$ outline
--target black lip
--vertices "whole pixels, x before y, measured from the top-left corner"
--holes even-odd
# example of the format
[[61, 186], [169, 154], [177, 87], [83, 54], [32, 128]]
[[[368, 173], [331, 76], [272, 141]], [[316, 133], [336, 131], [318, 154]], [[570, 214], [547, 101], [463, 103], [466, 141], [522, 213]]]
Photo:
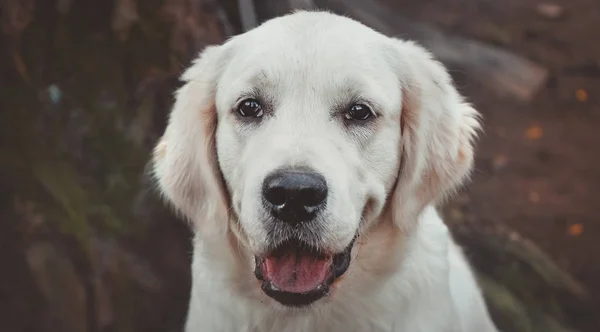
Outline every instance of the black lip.
[[303, 293], [292, 293], [278, 290], [270, 281], [263, 281], [261, 288], [265, 294], [285, 306], [292, 307], [303, 307], [311, 304], [329, 294], [329, 289], [330, 283], [326, 283], [311, 291]]
[[330, 294], [330, 286], [349, 269], [351, 258], [351, 252], [356, 238], [354, 238], [344, 251], [334, 256], [328, 278], [320, 285], [315, 289], [308, 292], [300, 293], [285, 292], [280, 290], [270, 281], [265, 279], [262, 273], [260, 265], [263, 260], [255, 257], [255, 261], [256, 265], [254, 273], [256, 278], [262, 282], [261, 288], [265, 294], [285, 306], [292, 307], [305, 307]]

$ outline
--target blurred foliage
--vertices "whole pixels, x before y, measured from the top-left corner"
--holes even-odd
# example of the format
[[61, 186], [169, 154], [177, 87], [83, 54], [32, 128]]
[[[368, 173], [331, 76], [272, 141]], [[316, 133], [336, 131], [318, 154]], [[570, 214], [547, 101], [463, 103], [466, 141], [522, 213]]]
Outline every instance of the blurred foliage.
[[[171, 237], [185, 227], [159, 208], [160, 202], [149, 192], [153, 190], [144, 172], [152, 144], [162, 132], [179, 73], [188, 63], [200, 41], [217, 42], [221, 37], [213, 27], [204, 29], [203, 22], [188, 16], [184, 22], [207, 33], [194, 43], [193, 35], [184, 28], [175, 29], [177, 16], [191, 13], [189, 0], [100, 1], [88, 0], [23, 1], [1, 0], [3, 36], [0, 40], [0, 87], [1, 110], [0, 115], [0, 164], [2, 195], [9, 202], [0, 212], [5, 222], [0, 230], [10, 242], [0, 243], [11, 248], [2, 258], [9, 258], [14, 269], [2, 280], [19, 280], [21, 286], [15, 289], [0, 287], [0, 294], [7, 297], [5, 313], [22, 313], [8, 318], [6, 329], [26, 323], [34, 331], [46, 330], [60, 332], [72, 321], [82, 318], [72, 317], [61, 307], [85, 307], [90, 331], [161, 331], [170, 326], [178, 326], [186, 301], [176, 300], [185, 291], [188, 264], [185, 247]], [[52, 290], [66, 287], [62, 280], [73, 280], [71, 289], [64, 289], [65, 297]], [[66, 297], [82, 287], [85, 291], [83, 299]], [[23, 289], [39, 289], [28, 297], [20, 298]], [[69, 267], [58, 271], [51, 267], [59, 263]], [[181, 260], [172, 260], [169, 255], [181, 256]], [[172, 317], [161, 317], [173, 310]], [[36, 248], [54, 248], [50, 252]], [[135, 252], [144, 252], [143, 258]]]
[[73, 1], [66, 14], [60, 14], [50, 1], [36, 3], [35, 16], [21, 34], [5, 40], [8, 52], [3, 61], [17, 68], [2, 85], [11, 87], [0, 91], [4, 111], [0, 113], [0, 131], [2, 136], [0, 154], [0, 172], [9, 176], [10, 182], [20, 195], [37, 202], [49, 221], [55, 222], [59, 229], [86, 244], [81, 247], [86, 248], [92, 231], [122, 233], [133, 229], [135, 225], [131, 207], [140, 187], [140, 176], [147, 161], [147, 142], [154, 109], [152, 91], [141, 91], [140, 83], [158, 77], [163, 78], [169, 71], [178, 71], [177, 60], [168, 51], [170, 38], [168, 22], [161, 18], [161, 1], [150, 0], [139, 3], [139, 24], [133, 24], [126, 40], [120, 40], [111, 29], [110, 21], [113, 2]]

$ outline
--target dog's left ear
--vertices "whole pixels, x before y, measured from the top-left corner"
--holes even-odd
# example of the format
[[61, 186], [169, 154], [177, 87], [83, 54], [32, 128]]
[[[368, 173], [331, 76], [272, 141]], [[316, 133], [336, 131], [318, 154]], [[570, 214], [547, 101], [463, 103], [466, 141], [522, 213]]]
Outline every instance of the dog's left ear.
[[166, 200], [172, 204], [178, 212], [192, 222], [194, 229], [204, 234], [222, 234], [227, 228], [228, 202], [217, 159], [215, 141], [215, 133], [217, 126], [217, 117], [215, 99], [217, 85], [227, 57], [223, 46], [208, 46], [182, 76], [182, 80], [186, 83], [176, 93], [176, 100], [170, 115], [166, 131], [154, 149], [152, 165], [152, 171], [160, 191]]
[[452, 193], [467, 179], [473, 166], [474, 156], [473, 142], [480, 127], [479, 113], [466, 102], [456, 89], [452, 80], [445, 67], [423, 48], [410, 41], [394, 40], [395, 64], [401, 86], [403, 100], [401, 114], [401, 165], [397, 183], [392, 196], [391, 206], [395, 224], [403, 228], [409, 228], [414, 225], [425, 206], [439, 202]]

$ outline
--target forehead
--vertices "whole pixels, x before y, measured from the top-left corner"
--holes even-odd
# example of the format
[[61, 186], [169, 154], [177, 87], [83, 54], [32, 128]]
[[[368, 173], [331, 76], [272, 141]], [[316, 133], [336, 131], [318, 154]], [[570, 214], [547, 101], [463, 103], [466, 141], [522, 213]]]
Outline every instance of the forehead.
[[[325, 13], [302, 13], [273, 20], [245, 34], [235, 37], [226, 44], [231, 57], [220, 82], [228, 92], [223, 98], [237, 98], [236, 96], [253, 94], [257, 92], [281, 99], [291, 95], [302, 96], [312, 95], [321, 99], [356, 97], [366, 97], [382, 103], [396, 98], [400, 92], [397, 76], [393, 73], [390, 61], [391, 44], [388, 38], [357, 22]], [[222, 100], [229, 103], [233, 100]]]

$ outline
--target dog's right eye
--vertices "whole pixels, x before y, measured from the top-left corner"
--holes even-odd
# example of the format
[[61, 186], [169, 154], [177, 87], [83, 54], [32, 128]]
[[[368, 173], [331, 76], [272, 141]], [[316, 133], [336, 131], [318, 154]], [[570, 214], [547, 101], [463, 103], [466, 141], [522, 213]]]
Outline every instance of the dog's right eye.
[[242, 117], [247, 117], [260, 118], [264, 115], [264, 111], [262, 107], [258, 101], [254, 99], [247, 99], [241, 102], [237, 109], [237, 113]]

